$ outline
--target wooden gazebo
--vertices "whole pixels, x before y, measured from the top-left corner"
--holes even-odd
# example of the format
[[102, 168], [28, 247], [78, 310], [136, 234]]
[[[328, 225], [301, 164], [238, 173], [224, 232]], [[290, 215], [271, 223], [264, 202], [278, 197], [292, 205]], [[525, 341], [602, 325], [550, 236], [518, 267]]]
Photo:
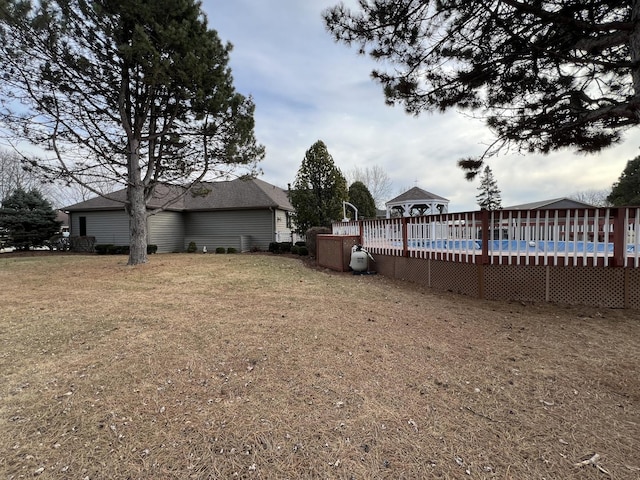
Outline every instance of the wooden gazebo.
[[417, 187], [414, 187], [409, 190], [387, 202], [386, 203], [386, 215], [388, 219], [394, 216], [402, 216], [406, 217], [423, 215], [448, 213], [448, 208], [449, 200], [445, 198]]

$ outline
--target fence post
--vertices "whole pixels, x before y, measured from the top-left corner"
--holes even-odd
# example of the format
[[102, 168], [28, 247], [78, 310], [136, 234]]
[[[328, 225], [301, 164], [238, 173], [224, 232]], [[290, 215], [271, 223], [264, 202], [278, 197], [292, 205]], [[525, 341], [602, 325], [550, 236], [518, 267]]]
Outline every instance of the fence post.
[[482, 251], [480, 259], [480, 265], [489, 264], [489, 243], [490, 239], [489, 216], [489, 210], [483, 209], [481, 212], [481, 225]]
[[407, 224], [408, 226], [408, 218], [403, 216], [402, 218], [401, 216], [402, 224], [403, 248], [403, 254], [404, 258], [409, 256], [408, 244], [408, 240], [407, 235], [408, 229]]
[[626, 208], [619, 207], [615, 209], [615, 213], [613, 217], [613, 252], [612, 267], [625, 267], [625, 240], [627, 224], [626, 226]]
[[363, 239], [364, 241], [363, 230], [363, 220], [358, 220], [358, 227], [359, 239], [359, 243], [360, 245], [364, 245]]

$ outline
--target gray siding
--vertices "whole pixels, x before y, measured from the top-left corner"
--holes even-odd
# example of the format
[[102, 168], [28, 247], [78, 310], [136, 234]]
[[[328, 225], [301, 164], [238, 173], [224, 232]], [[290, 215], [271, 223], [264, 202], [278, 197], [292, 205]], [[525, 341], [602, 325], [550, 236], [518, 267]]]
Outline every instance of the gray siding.
[[184, 249], [185, 232], [184, 225], [184, 214], [180, 212], [163, 211], [149, 217], [148, 224], [149, 228], [148, 237], [148, 243], [158, 245], [158, 253], [167, 253], [185, 250]]
[[[185, 223], [185, 242], [188, 246], [189, 241], [195, 241], [200, 250], [205, 244], [209, 251], [218, 246], [239, 248], [240, 236], [250, 237], [241, 249], [246, 250], [253, 248], [268, 249], [269, 243], [273, 242], [275, 237], [274, 210], [262, 209], [264, 210], [248, 210], [201, 212], [187, 212]], [[230, 241], [235, 238], [236, 245], [217, 244], [221, 241]]]
[[226, 249], [233, 247], [239, 252], [246, 252], [251, 250], [251, 237], [249, 236], [221, 235], [206, 235], [202, 236], [186, 236], [183, 247], [186, 251], [191, 241], [195, 243], [198, 252], [203, 251], [203, 247], [206, 247], [208, 253], [215, 253], [215, 250], [219, 247]]
[[[265, 209], [249, 210], [192, 212], [177, 212], [165, 211], [151, 216], [148, 221], [149, 231], [148, 243], [157, 245], [159, 252], [185, 251], [190, 241], [194, 241], [200, 251], [204, 245], [211, 253], [218, 247], [235, 248], [239, 251], [246, 251], [256, 248], [266, 250], [272, 241], [287, 241], [291, 240], [290, 231], [286, 226], [286, 217], [284, 211]], [[129, 245], [129, 221], [125, 211], [98, 211], [78, 212], [71, 213], [71, 236], [79, 235], [79, 217], [86, 216], [87, 236], [95, 236], [97, 244]]]
[[86, 216], [86, 232], [87, 236], [94, 236], [97, 244], [129, 245], [129, 222], [128, 217], [124, 211], [104, 211], [100, 212], [73, 212], [71, 215], [71, 235], [76, 236], [80, 235], [79, 217]]

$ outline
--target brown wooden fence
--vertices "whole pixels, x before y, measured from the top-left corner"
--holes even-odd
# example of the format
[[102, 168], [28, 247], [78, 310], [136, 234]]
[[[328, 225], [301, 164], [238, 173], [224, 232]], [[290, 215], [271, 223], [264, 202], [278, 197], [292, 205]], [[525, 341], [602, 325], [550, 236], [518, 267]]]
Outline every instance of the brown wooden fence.
[[418, 283], [430, 287], [488, 299], [552, 302], [589, 305], [613, 308], [640, 308], [640, 234], [640, 208], [608, 208], [604, 209], [576, 209], [564, 210], [474, 212], [337, 223], [332, 227], [334, 235], [318, 237], [318, 264], [345, 272], [351, 245], [359, 243], [375, 257], [374, 268], [381, 274]]

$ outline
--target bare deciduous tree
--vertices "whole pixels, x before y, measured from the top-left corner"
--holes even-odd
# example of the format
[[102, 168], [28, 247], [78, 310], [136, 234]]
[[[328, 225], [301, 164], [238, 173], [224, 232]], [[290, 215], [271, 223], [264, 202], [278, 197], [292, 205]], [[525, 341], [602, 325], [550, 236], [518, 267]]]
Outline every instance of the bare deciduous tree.
[[612, 205], [610, 201], [607, 198], [611, 191], [610, 189], [589, 189], [571, 194], [569, 198], [582, 202], [590, 204], [597, 207], [606, 207]]
[[384, 208], [385, 202], [389, 200], [392, 184], [390, 177], [382, 167], [375, 165], [362, 168], [356, 166], [345, 174], [349, 185], [359, 181], [365, 185], [373, 197], [377, 208]]
[[7, 150], [0, 149], [0, 202], [19, 187], [25, 190], [30, 190], [36, 188], [41, 191], [41, 183], [37, 176], [23, 166], [20, 155]]
[[[82, 183], [77, 183], [66, 180], [54, 180], [40, 174], [39, 170], [33, 168], [32, 162], [36, 161], [25, 155], [9, 150], [0, 148], [0, 201], [19, 188], [29, 191], [34, 189], [41, 193], [51, 204], [54, 208], [59, 209], [69, 205], [83, 201], [95, 196], [95, 192], [106, 194], [114, 190], [116, 183], [109, 180], [107, 173], [102, 176], [96, 176], [84, 179]], [[90, 188], [83, 186], [87, 184]]]

